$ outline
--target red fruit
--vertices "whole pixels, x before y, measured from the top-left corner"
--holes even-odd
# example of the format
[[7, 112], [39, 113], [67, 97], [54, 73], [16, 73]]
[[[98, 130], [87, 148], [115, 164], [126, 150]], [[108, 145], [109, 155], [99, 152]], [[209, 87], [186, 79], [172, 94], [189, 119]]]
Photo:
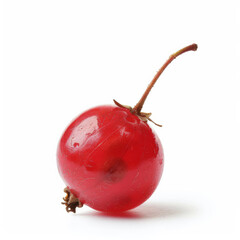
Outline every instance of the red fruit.
[[163, 151], [160, 141], [148, 125], [130, 112], [130, 110], [114, 106], [101, 106], [89, 110], [78, 117], [67, 129], [63, 135], [59, 144], [58, 153], [58, 164], [60, 173], [70, 190], [80, 201], [80, 202], [100, 211], [121, 211], [133, 208], [144, 202], [153, 192], [157, 186], [162, 174], [163, 164]]
[[141, 110], [144, 102], [154, 84], [167, 65], [176, 57], [184, 52], [197, 49], [197, 45], [193, 44], [173, 54], [158, 72], [149, 86], [143, 96], [134, 108], [124, 106], [115, 101], [117, 106], [102, 106], [96, 107], [85, 112], [71, 123], [64, 133], [59, 143], [57, 152], [58, 168], [61, 175], [67, 187], [64, 191], [68, 194], [64, 199], [67, 211], [71, 211], [75, 212], [75, 207], [80, 207], [85, 204], [94, 209], [101, 211], [113, 212], [129, 210], [141, 204], [150, 197], [156, 188], [162, 175], [163, 167], [163, 151], [161, 143], [158, 137], [148, 125], [147, 120], [152, 121], [149, 113], [142, 113]]

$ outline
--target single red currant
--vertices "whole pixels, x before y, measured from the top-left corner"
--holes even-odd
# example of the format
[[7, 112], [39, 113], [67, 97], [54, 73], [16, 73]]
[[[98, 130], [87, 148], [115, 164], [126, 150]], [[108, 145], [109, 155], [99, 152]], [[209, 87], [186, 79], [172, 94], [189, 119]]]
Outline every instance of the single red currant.
[[134, 108], [122, 105], [115, 101], [116, 106], [98, 106], [83, 113], [72, 122], [65, 131], [59, 143], [57, 153], [57, 160], [59, 172], [67, 186], [64, 190], [67, 194], [63, 201], [66, 206], [66, 210], [75, 212], [76, 207], [81, 207], [85, 204], [92, 208], [100, 211], [113, 212], [123, 211], [131, 209], [141, 204], [149, 198], [157, 187], [161, 177], [164, 163], [163, 150], [161, 143], [158, 137], [148, 125], [147, 120], [151, 121], [150, 114], [141, 112], [142, 107], [151, 89], [161, 74], [170, 62], [178, 56], [183, 53], [191, 50], [195, 51], [197, 47], [196, 43], [184, 48], [172, 55], [157, 73], [140, 100]]

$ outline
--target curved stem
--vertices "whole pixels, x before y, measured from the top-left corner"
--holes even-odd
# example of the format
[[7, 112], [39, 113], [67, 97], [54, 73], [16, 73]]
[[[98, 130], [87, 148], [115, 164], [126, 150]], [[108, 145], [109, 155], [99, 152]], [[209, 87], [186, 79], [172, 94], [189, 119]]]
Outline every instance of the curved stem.
[[154, 85], [159, 77], [165, 69], [175, 58], [184, 53], [190, 51], [196, 51], [198, 47], [197, 44], [192, 44], [182, 49], [171, 55], [167, 61], [165, 63], [159, 70], [156, 74], [146, 90], [143, 95], [139, 101], [132, 110], [133, 113], [139, 114], [148, 95]]

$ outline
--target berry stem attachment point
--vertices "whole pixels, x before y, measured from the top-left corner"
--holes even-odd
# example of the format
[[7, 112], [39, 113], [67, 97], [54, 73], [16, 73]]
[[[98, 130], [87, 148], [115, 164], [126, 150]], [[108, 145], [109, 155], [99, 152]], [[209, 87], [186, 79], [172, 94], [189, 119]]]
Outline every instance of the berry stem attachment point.
[[139, 101], [132, 110], [132, 114], [133, 113], [137, 115], [140, 115], [141, 111], [142, 108], [145, 101], [147, 97], [157, 80], [165, 69], [175, 58], [184, 53], [190, 51], [196, 51], [198, 47], [197, 44], [193, 44], [188, 46], [184, 48], [183, 48], [170, 56], [168, 60], [165, 63], [158, 71], [151, 82]]

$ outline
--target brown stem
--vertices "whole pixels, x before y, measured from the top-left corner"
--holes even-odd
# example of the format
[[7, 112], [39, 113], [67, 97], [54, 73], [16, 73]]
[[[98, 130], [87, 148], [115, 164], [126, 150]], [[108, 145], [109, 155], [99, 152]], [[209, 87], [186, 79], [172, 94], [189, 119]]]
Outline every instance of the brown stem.
[[165, 63], [159, 70], [156, 74], [146, 90], [143, 95], [139, 101], [132, 110], [132, 112], [138, 115], [140, 114], [141, 110], [146, 99], [149, 93], [159, 77], [165, 69], [175, 58], [184, 53], [190, 51], [196, 51], [198, 47], [197, 44], [192, 44], [182, 49], [171, 55], [167, 61]]

